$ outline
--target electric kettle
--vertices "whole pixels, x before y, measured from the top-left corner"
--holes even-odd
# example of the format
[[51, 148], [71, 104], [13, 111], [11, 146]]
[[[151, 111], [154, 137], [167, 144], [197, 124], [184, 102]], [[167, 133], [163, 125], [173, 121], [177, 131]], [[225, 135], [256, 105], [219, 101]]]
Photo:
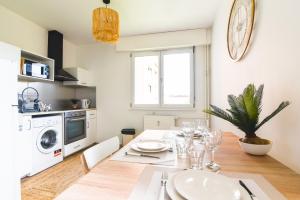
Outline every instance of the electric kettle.
[[91, 103], [92, 102], [88, 99], [81, 99], [81, 107], [82, 109], [86, 109], [89, 108], [89, 107]]

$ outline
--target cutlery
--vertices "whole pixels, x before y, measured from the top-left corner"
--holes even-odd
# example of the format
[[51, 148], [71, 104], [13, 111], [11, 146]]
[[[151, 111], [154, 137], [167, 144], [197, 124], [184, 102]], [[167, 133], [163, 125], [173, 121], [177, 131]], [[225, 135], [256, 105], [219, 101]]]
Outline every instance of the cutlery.
[[148, 164], [156, 165], [160, 165], [161, 163], [161, 165], [170, 166], [174, 166], [174, 163], [166, 163], [168, 162], [175, 161], [175, 159], [168, 159], [164, 160], [156, 161]]
[[167, 200], [169, 199], [167, 193], [166, 188], [166, 184], [168, 180], [168, 173], [164, 171], [162, 172], [161, 181], [161, 187], [160, 191], [159, 200]]
[[141, 154], [133, 153], [125, 152], [125, 155], [135, 156], [146, 157], [160, 159], [160, 157], [156, 156], [149, 155], [145, 154]]
[[173, 151], [173, 147], [171, 147], [168, 149], [169, 150], [167, 151], [172, 153]]
[[245, 184], [242, 180], [239, 180], [239, 184], [247, 191], [251, 198], [253, 200], [258, 199], [256, 197], [251, 191]]

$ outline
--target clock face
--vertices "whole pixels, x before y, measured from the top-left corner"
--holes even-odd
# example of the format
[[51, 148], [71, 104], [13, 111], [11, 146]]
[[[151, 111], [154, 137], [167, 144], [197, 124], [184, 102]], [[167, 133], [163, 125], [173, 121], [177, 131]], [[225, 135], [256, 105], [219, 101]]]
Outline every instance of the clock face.
[[251, 36], [253, 27], [255, 10], [255, 0], [235, 0], [232, 7], [228, 24], [227, 37], [227, 44], [230, 57], [234, 60], [237, 61], [241, 59], [245, 53], [247, 49]]

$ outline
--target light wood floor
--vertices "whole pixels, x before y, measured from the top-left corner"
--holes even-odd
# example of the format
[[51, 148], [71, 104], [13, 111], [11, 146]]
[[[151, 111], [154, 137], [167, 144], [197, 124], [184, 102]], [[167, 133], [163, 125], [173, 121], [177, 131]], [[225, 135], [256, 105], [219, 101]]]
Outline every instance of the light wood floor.
[[62, 162], [38, 174], [31, 177], [24, 178], [22, 181], [22, 200], [51, 200], [55, 198], [59, 194], [72, 184], [75, 181], [84, 174], [83, 169], [80, 162], [80, 157], [81, 151], [75, 154], [68, 157]]

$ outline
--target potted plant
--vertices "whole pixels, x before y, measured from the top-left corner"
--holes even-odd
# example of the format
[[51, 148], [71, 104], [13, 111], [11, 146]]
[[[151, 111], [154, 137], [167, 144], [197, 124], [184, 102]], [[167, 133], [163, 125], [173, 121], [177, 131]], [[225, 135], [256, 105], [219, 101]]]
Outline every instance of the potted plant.
[[204, 110], [204, 112], [215, 116], [223, 119], [229, 122], [234, 125], [245, 133], [245, 137], [239, 139], [240, 147], [246, 152], [255, 155], [263, 155], [267, 153], [271, 148], [272, 142], [266, 139], [261, 138], [256, 135], [256, 131], [263, 125], [291, 103], [289, 101], [285, 101], [280, 104], [277, 109], [260, 122], [259, 121], [259, 116], [261, 112], [262, 106], [262, 101], [264, 85], [260, 85], [258, 89], [255, 88], [254, 84], [249, 84], [244, 90], [242, 94], [237, 97], [233, 95], [228, 95], [228, 102], [230, 106], [230, 109], [223, 110], [217, 106], [211, 105], [209, 109]]

